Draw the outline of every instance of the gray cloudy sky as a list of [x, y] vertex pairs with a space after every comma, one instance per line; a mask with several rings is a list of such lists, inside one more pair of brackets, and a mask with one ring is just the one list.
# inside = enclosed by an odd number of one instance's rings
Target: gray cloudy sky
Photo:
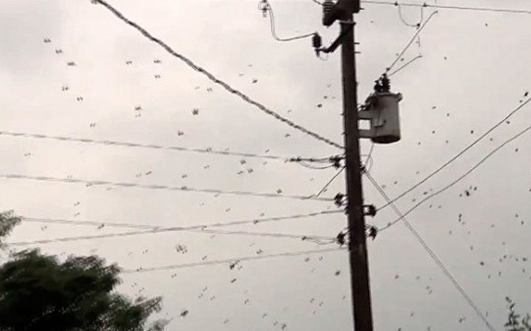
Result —
[[[1, 0], [0, 7], [0, 131], [41, 134], [249, 152], [322, 157], [340, 152], [335, 149], [289, 128], [213, 84], [90, 0]], [[405, 55], [402, 64], [420, 54], [424, 56], [393, 77], [393, 89], [405, 95], [401, 105], [402, 141], [391, 146], [375, 146], [372, 174], [393, 198], [455, 155], [526, 99], [523, 94], [530, 89], [531, 25], [528, 15], [452, 10], [440, 10]], [[308, 40], [280, 44], [271, 38], [268, 22], [257, 9], [257, 1], [118, 0], [109, 2], [172, 47], [227, 82], [290, 119], [337, 142], [342, 142], [339, 53], [322, 62], [315, 57]], [[348, 267], [345, 251], [244, 262], [232, 271], [227, 264], [140, 273], [124, 274], [120, 290], [130, 295], [164, 296], [163, 316], [173, 319], [167, 330], [277, 330], [285, 324], [288, 330], [351, 330]], [[531, 179], [529, 138], [524, 136], [495, 154], [469, 177], [417, 209], [408, 218], [498, 331], [505, 320], [504, 297], [512, 296], [522, 310], [531, 311], [530, 271], [524, 258], [531, 252], [529, 241]], [[10, 174], [181, 186], [194, 188], [247, 191], [306, 196], [318, 192], [335, 173], [334, 169], [314, 170], [281, 161], [123, 147], [0, 136], [0, 175]], [[240, 196], [58, 183], [1, 178], [0, 208], [28, 217], [170, 226], [186, 226], [334, 210], [332, 202]], [[375, 325], [377, 330], [481, 330], [486, 328], [405, 227], [399, 223], [369, 243]], [[128, 270], [233, 258], [335, 247], [294, 239], [180, 232], [165, 233], [32, 245], [52, 254], [98, 254]], [[358, 17], [360, 99], [369, 94], [374, 82], [416, 31], [401, 22], [396, 6], [368, 5]], [[523, 109], [457, 161], [396, 204], [405, 211], [425, 196], [451, 182], [531, 121], [531, 109]], [[309, 0], [288, 1], [271, 0], [280, 37], [319, 31], [327, 45], [337, 35], [337, 27], [326, 29], [320, 25], [321, 8]], [[224, 228], [224, 230], [327, 236], [334, 237], [347, 223], [341, 213], [312, 218]], [[28, 223], [19, 226], [9, 241], [20, 242], [131, 231], [109, 227]], [[522, 0], [441, 1], [437, 4], [530, 9], [531, 4]], [[389, 207], [372, 221], [381, 228], [397, 217]], [[421, 18], [419, 8], [403, 8], [403, 18], [414, 25]], [[366, 202], [381, 205], [385, 202], [366, 181]], [[339, 178], [323, 196], [328, 198], [345, 189]], [[176, 253], [175, 245], [186, 245], [187, 253]], [[190, 312], [185, 318], [178, 317], [184, 309]], [[361, 146], [366, 153], [369, 145], [365, 140]], [[426, 8], [424, 19], [432, 12]]]

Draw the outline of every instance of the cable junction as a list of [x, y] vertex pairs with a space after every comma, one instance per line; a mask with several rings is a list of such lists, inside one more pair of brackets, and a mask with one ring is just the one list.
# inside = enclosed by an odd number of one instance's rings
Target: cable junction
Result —
[[[228, 222], [221, 222], [187, 226], [161, 227], [152, 225], [123, 223], [107, 222], [75, 221], [62, 219], [58, 219], [27, 217], [22, 220], [26, 222], [49, 223], [73, 225], [98, 226], [98, 228], [102, 228], [106, 226], [126, 228], [134, 228], [143, 229], [146, 231], [133, 231], [121, 233], [68, 237], [48, 239], [24, 242], [17, 242], [7, 243], [11, 246], [21, 246], [49, 244], [51, 243], [79, 241], [111, 238], [171, 232], [198, 232], [213, 231], [217, 228], [246, 225], [251, 225], [274, 222], [306, 219], [324, 215], [343, 213], [339, 210], [330, 211], [326, 210], [304, 214], [250, 219]], [[236, 231], [232, 233], [226, 232], [220, 234], [232, 234], [296, 239], [300, 240], [317, 241], [335, 241], [334, 238], [313, 236], [300, 236], [281, 234], [272, 234], [251, 232]]]

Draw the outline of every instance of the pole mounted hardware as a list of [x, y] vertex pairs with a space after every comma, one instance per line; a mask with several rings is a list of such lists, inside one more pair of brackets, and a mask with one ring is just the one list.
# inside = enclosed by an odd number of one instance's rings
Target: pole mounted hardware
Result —
[[334, 202], [337, 207], [341, 207], [342, 206], [344, 201], [345, 195], [341, 193], [338, 193], [334, 198]]
[[401, 139], [400, 130], [399, 103], [402, 99], [402, 94], [398, 93], [392, 93], [389, 79], [385, 73], [382, 77], [375, 82], [374, 91], [366, 100], [358, 114], [359, 120], [365, 120], [370, 122], [370, 129], [360, 129], [360, 138], [367, 138], [378, 144], [389, 144], [397, 142]]
[[342, 44], [346, 37], [353, 28], [356, 23], [349, 21], [339, 21], [342, 27], [340, 35], [336, 39], [329, 47], [322, 47], [322, 39], [318, 33], [315, 33], [312, 39], [312, 44], [317, 56], [322, 52], [325, 53], [332, 53]]
[[335, 21], [351, 15], [353, 13], [359, 13], [360, 9], [360, 0], [338, 0], [336, 3], [332, 0], [325, 0], [322, 5], [323, 9], [323, 17], [322, 24], [328, 27], [332, 25]]
[[364, 205], [363, 208], [363, 212], [365, 216], [375, 217], [374, 216], [376, 215], [377, 211], [375, 206], [371, 204], [372, 205]]

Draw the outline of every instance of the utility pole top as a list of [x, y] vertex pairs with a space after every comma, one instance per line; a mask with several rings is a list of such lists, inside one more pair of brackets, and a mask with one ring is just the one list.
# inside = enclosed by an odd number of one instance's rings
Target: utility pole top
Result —
[[[339, 19], [343, 19], [346, 17], [350, 18], [352, 13], [359, 13], [360, 9], [360, 0], [338, 0], [331, 9], [331, 10], [324, 13], [322, 24], [328, 27], [332, 25], [335, 21]], [[352, 12], [348, 11], [351, 7]]]

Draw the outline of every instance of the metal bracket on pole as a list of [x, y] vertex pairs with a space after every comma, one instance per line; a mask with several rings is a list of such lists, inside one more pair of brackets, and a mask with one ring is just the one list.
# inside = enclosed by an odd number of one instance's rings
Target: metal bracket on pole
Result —
[[367, 120], [371, 122], [370, 127], [370, 129], [359, 129], [359, 137], [361, 138], [370, 139], [374, 136], [374, 132], [372, 122], [374, 119], [374, 115], [372, 111], [368, 110], [362, 110], [358, 112], [358, 119], [361, 120]]
[[329, 47], [325, 48], [322, 48], [319, 50], [325, 53], [331, 53], [335, 51], [342, 43], [345, 37], [353, 28], [355, 24], [354, 22], [341, 22], [342, 30], [340, 34], [336, 39]]

